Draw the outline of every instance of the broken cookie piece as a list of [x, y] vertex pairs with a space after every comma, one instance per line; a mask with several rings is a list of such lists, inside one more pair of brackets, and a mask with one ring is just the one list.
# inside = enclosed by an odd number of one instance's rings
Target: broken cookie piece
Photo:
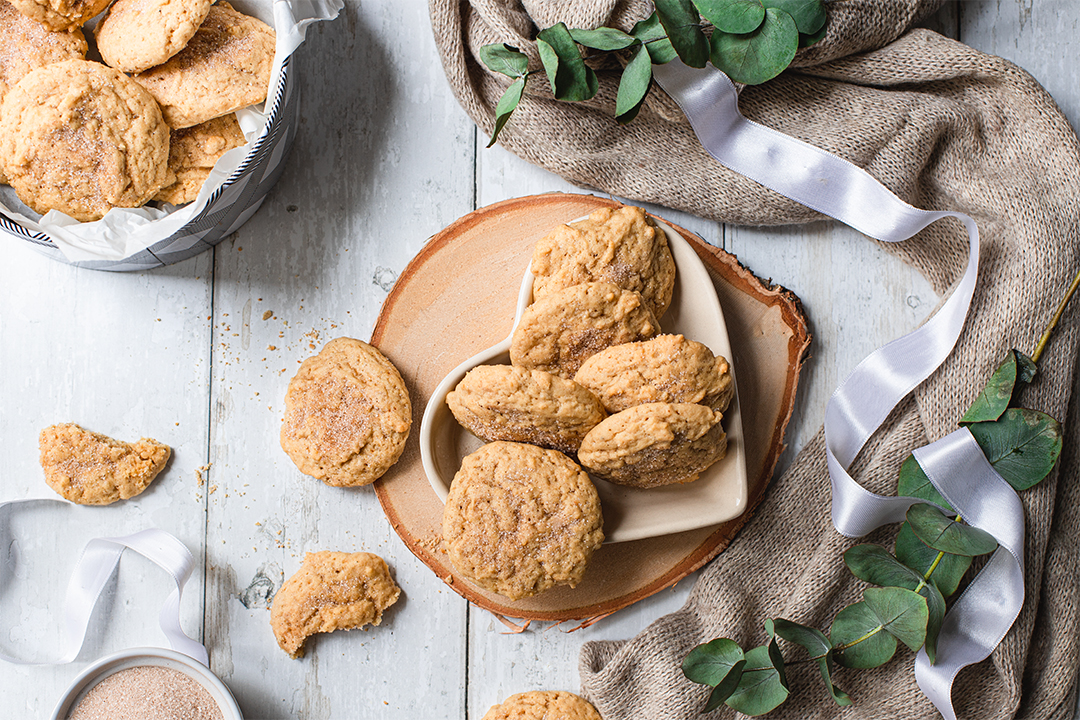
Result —
[[303, 657], [303, 643], [311, 634], [380, 624], [383, 611], [397, 601], [401, 591], [390, 575], [387, 563], [377, 555], [364, 552], [353, 553], [323, 551], [306, 554], [300, 569], [284, 583], [273, 599], [271, 610], [271, 625], [280, 647], [293, 658]]
[[39, 438], [40, 460], [48, 485], [67, 500], [83, 505], [105, 505], [135, 496], [144, 491], [165, 466], [171, 454], [169, 446], [145, 437], [132, 444], [88, 431], [73, 423], [50, 426], [41, 431]]

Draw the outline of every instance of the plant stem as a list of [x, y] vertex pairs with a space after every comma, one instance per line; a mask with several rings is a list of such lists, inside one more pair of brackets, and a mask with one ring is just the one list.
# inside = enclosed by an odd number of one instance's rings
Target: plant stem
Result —
[[1061, 317], [1068, 303], [1080, 284], [1080, 272], [1078, 272], [1058, 307], [1048, 326], [1039, 340], [1035, 350], [1030, 357], [1034, 362], [1038, 361], [1046, 346], [1050, 337]]
[[840, 651], [849, 648], [866, 640], [875, 635], [883, 629], [883, 625], [878, 627], [868, 632], [862, 636], [850, 642], [832, 647], [834, 651]]

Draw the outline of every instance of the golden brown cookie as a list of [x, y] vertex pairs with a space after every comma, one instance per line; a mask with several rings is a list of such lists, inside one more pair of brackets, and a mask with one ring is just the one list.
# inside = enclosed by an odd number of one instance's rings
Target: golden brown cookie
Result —
[[152, 96], [119, 71], [94, 62], [71, 60], [41, 67], [22, 78], [5, 96], [0, 117], [0, 164], [20, 199], [39, 214], [55, 209], [81, 221], [98, 220], [113, 207], [139, 207], [155, 195], [168, 179], [169, 131]]
[[734, 393], [734, 385], [726, 358], [714, 356], [706, 345], [686, 339], [681, 335], [660, 335], [650, 340], [614, 346], [601, 351], [587, 359], [575, 375], [575, 381], [593, 392], [609, 412], [618, 412], [636, 405], [656, 402], [701, 404], [722, 412], [726, 410]]
[[234, 113], [188, 128], [171, 131], [169, 169], [176, 179], [174, 183], [163, 188], [153, 199], [175, 205], [186, 204], [196, 199], [213, 166], [224, 153], [245, 143], [245, 139]]
[[185, 47], [205, 20], [214, 0], [115, 0], [95, 29], [96, 46], [105, 63], [128, 73], [140, 72], [163, 63]]
[[281, 446], [302, 472], [333, 486], [360, 486], [370, 484], [383, 475], [396, 461], [404, 448], [411, 425], [411, 405], [407, 389], [395, 366], [373, 346], [353, 338], [338, 338], [327, 343], [319, 354], [304, 361], [289, 385], [285, 400], [286, 409], [280, 436]]
[[363, 552], [354, 553], [322, 551], [306, 553], [300, 569], [285, 582], [275, 595], [271, 608], [271, 626], [281, 648], [293, 658], [303, 657], [305, 639], [313, 634], [345, 630], [380, 624], [383, 611], [397, 601], [401, 591], [392, 578], [384, 560], [375, 554]]
[[661, 318], [670, 303], [673, 292], [676, 270], [665, 233], [654, 224], [640, 207], [623, 206], [616, 208], [599, 208], [586, 219], [557, 227], [537, 243], [532, 257], [531, 270], [535, 277], [534, 296], [538, 299], [554, 291], [587, 282], [604, 281], [638, 292], [657, 318]]
[[659, 324], [638, 293], [622, 289], [610, 283], [597, 282], [577, 285], [547, 294], [526, 309], [513, 333], [510, 353], [512, 364], [522, 367], [544, 370], [570, 380], [587, 358], [609, 346], [651, 338], [660, 331]]
[[586, 700], [572, 693], [561, 691], [532, 691], [509, 696], [503, 703], [491, 707], [481, 720], [603, 720], [595, 708]]
[[447, 403], [458, 422], [475, 435], [487, 441], [503, 440], [537, 445], [571, 453], [576, 451], [586, 433], [606, 416], [600, 401], [588, 390], [576, 383], [542, 371], [504, 365], [478, 366], [470, 371], [447, 396]]
[[103, 435], [87, 431], [75, 424], [68, 423], [51, 426], [42, 430], [39, 436], [40, 462], [48, 485], [67, 500], [83, 505], [104, 505], [133, 497], [143, 492], [165, 466], [171, 454], [169, 446], [145, 437], [132, 445]]
[[157, 100], [167, 123], [174, 129], [189, 127], [265, 100], [275, 52], [275, 35], [272, 29], [257, 19], [235, 11], [225, 2], [212, 6], [202, 25], [183, 49], [164, 63], [134, 76]]
[[578, 454], [579, 460], [591, 473], [617, 484], [645, 488], [695, 481], [701, 472], [725, 456], [728, 441], [721, 425], [722, 414], [703, 405], [689, 404], [650, 403], [636, 406], [610, 416], [586, 435]]
[[443, 534], [449, 557], [457, 571], [482, 587], [515, 600], [537, 594], [557, 585], [575, 586], [581, 581], [590, 557], [603, 541], [601, 508], [596, 490], [585, 471], [560, 452], [525, 444], [496, 441], [465, 457], [452, 483], [443, 514]]
[[55, 31], [62, 31], [71, 28], [77, 28], [104, 10], [112, 0], [10, 0], [13, 6], [22, 14], [28, 18], [42, 24]]

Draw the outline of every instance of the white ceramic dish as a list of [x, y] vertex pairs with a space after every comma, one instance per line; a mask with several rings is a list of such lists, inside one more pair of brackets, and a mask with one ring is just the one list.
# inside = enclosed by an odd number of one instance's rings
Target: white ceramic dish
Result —
[[220, 708], [223, 720], [244, 720], [235, 698], [225, 684], [205, 666], [189, 657], [173, 650], [146, 647], [128, 649], [101, 659], [90, 666], [76, 678], [51, 714], [51, 720], [66, 720], [69, 714], [93, 687], [109, 676], [126, 669], [143, 666], [161, 666], [182, 672], [196, 681], [205, 689]]
[[[606, 542], [622, 542], [686, 531], [719, 524], [743, 514], [747, 506], [747, 476], [741, 412], [737, 392], [722, 420], [729, 443], [726, 457], [705, 471], [696, 482], [650, 489], [627, 488], [594, 478], [602, 504]], [[485, 444], [457, 424], [444, 399], [471, 368], [485, 364], [509, 364], [510, 336], [505, 340], [469, 358], [452, 370], [438, 385], [429, 400], [422, 419], [419, 439], [422, 463], [430, 485], [443, 503], [463, 457]], [[671, 306], [660, 320], [664, 333], [680, 333], [705, 345], [731, 362], [732, 354], [723, 315], [711, 278], [691, 245], [668, 225], [658, 221], [666, 235], [678, 271]], [[532, 302], [533, 275], [526, 269], [519, 293], [511, 335], [526, 307]]]

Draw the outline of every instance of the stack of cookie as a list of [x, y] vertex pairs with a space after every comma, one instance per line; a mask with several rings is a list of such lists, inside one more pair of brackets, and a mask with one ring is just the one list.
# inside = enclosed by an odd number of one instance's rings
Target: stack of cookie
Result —
[[0, 0], [0, 180], [10, 184], [24, 203], [40, 214], [56, 209], [80, 221], [98, 220], [114, 207], [138, 207], [152, 200], [178, 205], [194, 200], [215, 162], [225, 152], [245, 142], [234, 111], [265, 100], [275, 51], [274, 31], [258, 20], [238, 12], [224, 2], [212, 5], [212, 0], [116, 0], [96, 25], [95, 37], [102, 62], [87, 59], [88, 46], [80, 26], [106, 9], [110, 0], [9, 0]]
[[444, 539], [456, 570], [488, 589], [516, 600], [558, 584], [577, 585], [593, 550], [603, 541], [596, 491], [585, 471], [615, 483], [642, 488], [690, 482], [726, 454], [726, 436], [720, 422], [735, 390], [727, 361], [701, 344], [677, 335], [662, 335], [659, 320], [670, 305], [677, 271], [665, 235], [639, 207], [599, 209], [584, 220], [556, 228], [536, 245], [531, 265], [534, 302], [524, 311], [511, 339], [510, 366], [479, 366], [468, 373], [446, 399], [458, 423], [489, 444], [465, 459], [451, 486], [444, 515]]

